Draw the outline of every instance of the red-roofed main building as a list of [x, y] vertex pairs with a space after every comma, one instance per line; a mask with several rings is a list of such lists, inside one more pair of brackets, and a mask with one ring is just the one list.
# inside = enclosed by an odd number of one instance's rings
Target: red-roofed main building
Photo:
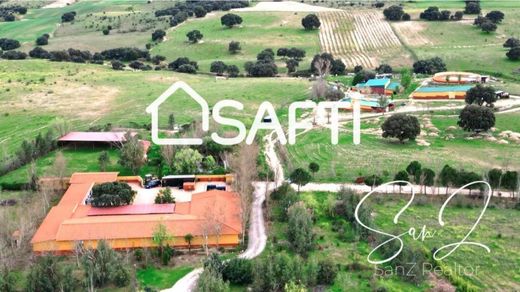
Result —
[[[85, 203], [93, 186], [98, 183], [118, 181], [118, 173], [113, 173], [75, 173], [70, 180], [70, 186], [56, 206], [51, 209], [31, 240], [34, 252], [39, 253], [49, 252], [60, 253], [72, 252], [76, 244], [81, 242], [87, 247], [96, 247], [99, 240], [106, 240], [113, 248], [122, 249], [148, 247], [154, 246], [152, 239], [154, 230], [160, 224], [164, 224], [173, 238], [169, 244], [176, 247], [188, 247], [183, 237], [188, 233], [193, 235], [192, 247], [203, 245], [204, 234], [208, 234], [207, 241], [208, 245], [233, 246], [238, 245], [241, 232], [240, 205], [239, 196], [233, 192], [215, 190], [192, 194], [192, 201], [160, 205], [153, 204], [145, 205], [133, 205], [109, 208], [95, 208]], [[218, 225], [221, 231], [219, 235], [212, 233]]]

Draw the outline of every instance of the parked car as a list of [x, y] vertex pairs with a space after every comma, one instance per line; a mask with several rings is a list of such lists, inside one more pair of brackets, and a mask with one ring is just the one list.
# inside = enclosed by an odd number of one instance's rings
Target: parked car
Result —
[[144, 186], [147, 189], [149, 189], [161, 186], [161, 181], [158, 179], [152, 179], [148, 181], [147, 181]]
[[510, 97], [509, 93], [504, 91], [496, 91], [495, 93], [498, 99], [506, 99]]

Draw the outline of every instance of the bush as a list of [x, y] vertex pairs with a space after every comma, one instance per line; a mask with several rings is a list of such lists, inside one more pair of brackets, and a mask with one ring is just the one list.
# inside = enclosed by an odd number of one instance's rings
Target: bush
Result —
[[68, 12], [64, 13], [61, 17], [62, 22], [71, 22], [75, 19], [76, 13], [77, 12], [71, 11], [73, 12]]
[[474, 0], [476, 1], [466, 1], [466, 3], [464, 13], [467, 14], [480, 14], [481, 10], [480, 5], [478, 0]]
[[332, 285], [336, 277], [338, 271], [337, 267], [329, 258], [318, 263], [318, 266], [317, 281], [319, 285]]
[[117, 287], [125, 287], [129, 285], [130, 283], [130, 274], [128, 270], [123, 266], [122, 265], [118, 265], [112, 272], [112, 279], [114, 283]]
[[48, 35], [43, 35], [39, 37], [36, 40], [36, 45], [39, 46], [47, 45], [48, 43], [48, 39], [49, 39]]
[[4, 51], [12, 50], [16, 49], [20, 47], [20, 45], [19, 41], [13, 39], [1, 38], [0, 39], [0, 49]]
[[186, 35], [191, 43], [196, 43], [200, 41], [203, 37], [203, 34], [198, 30], [195, 30], [188, 32]]
[[135, 48], [124, 47], [126, 48], [116, 48], [103, 51], [99, 54], [106, 60], [117, 60], [127, 62], [134, 61], [142, 58], [147, 60], [149, 57], [149, 52], [145, 50], [142, 50]]
[[229, 76], [230, 77], [235, 78], [233, 77], [238, 77], [239, 73], [239, 68], [235, 65], [229, 65], [228, 67], [227, 65], [227, 70], [226, 70]]
[[196, 74], [197, 72], [197, 70], [193, 65], [189, 64], [183, 64], [185, 65], [181, 65], [176, 71], [181, 73]]
[[235, 41], [231, 41], [228, 46], [228, 50], [231, 54], [235, 54], [239, 52], [241, 49], [240, 42]]
[[109, 29], [103, 29], [102, 31], [103, 35], [109, 35], [110, 31]]
[[186, 65], [191, 65], [196, 70], [198, 69], [198, 65], [197, 62], [193, 61], [186, 57], [180, 57], [168, 64], [168, 68], [174, 71], [178, 71], [181, 66]]
[[503, 45], [503, 47], [507, 48], [511, 48], [520, 46], [520, 40], [516, 38], [512, 37], [510, 39], [509, 37]]
[[4, 52], [1, 56], [1, 58], [9, 60], [22, 60], [27, 58], [27, 54], [23, 52], [19, 51], [6, 51], [8, 52]]
[[515, 61], [520, 59], [520, 47], [512, 47], [506, 54], [506, 55], [510, 60], [514, 60]]
[[243, 285], [247, 285], [252, 283], [253, 279], [253, 271], [252, 262], [249, 260], [237, 258], [232, 258], [229, 262], [225, 263], [222, 274], [224, 281], [228, 281], [232, 284]]
[[194, 15], [198, 18], [204, 17], [207, 13], [206, 9], [202, 6], [198, 5], [200, 6], [195, 6], [193, 10], [194, 11]]
[[152, 33], [152, 41], [159, 41], [159, 42], [163, 40], [166, 35], [166, 32], [164, 30], [160, 29], [156, 30]]
[[111, 65], [114, 70], [123, 70], [125, 66], [122, 62], [115, 60], [111, 62]]

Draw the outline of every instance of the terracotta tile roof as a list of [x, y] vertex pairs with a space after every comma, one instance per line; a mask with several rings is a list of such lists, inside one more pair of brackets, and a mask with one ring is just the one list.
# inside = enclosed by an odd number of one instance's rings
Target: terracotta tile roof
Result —
[[[142, 206], [135, 205], [122, 207], [114, 213], [114, 208], [105, 209], [100, 213], [90, 206], [83, 204], [84, 200], [94, 184], [117, 180], [117, 173], [75, 173], [71, 178], [71, 185], [57, 206], [52, 208], [34, 236], [31, 242], [88, 240], [138, 238], [150, 238], [158, 224], [164, 224], [173, 236], [183, 236], [188, 233], [195, 235], [201, 235], [203, 230], [208, 224], [221, 223], [221, 234], [241, 234], [240, 206], [240, 199], [237, 193], [217, 190], [193, 194], [191, 202], [180, 202], [174, 205], [174, 214], [143, 214]], [[144, 209], [166, 209], [172, 207], [167, 205], [159, 206], [149, 205]], [[131, 215], [127, 215], [125, 210], [130, 210]], [[88, 216], [97, 213], [98, 216]], [[131, 213], [135, 211], [140, 214]]]
[[122, 206], [117, 207], [101, 208], [97, 208], [93, 207], [87, 212], [87, 216], [120, 215], [133, 215], [156, 214], [172, 214], [175, 209], [175, 204], [136, 204], [132, 205]]
[[116, 181], [119, 173], [117, 172], [90, 172], [88, 173], [75, 173], [71, 176], [70, 183], [70, 184], [87, 183], [97, 183], [112, 182]]

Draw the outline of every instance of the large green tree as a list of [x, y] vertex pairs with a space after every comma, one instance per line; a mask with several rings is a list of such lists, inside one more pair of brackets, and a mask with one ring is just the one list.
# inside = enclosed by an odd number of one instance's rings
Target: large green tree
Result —
[[132, 203], [136, 193], [127, 183], [123, 182], [106, 182], [108, 183], [97, 184], [92, 188], [91, 201], [91, 205], [95, 207], [114, 207], [124, 205], [128, 205]]
[[307, 14], [302, 20], [302, 25], [305, 29], [306, 30], [311, 30], [319, 28], [321, 25], [321, 23], [317, 15], [315, 14]]
[[193, 174], [198, 172], [198, 169], [201, 164], [203, 160], [203, 156], [196, 150], [189, 148], [184, 148], [177, 152], [176, 152], [175, 156], [174, 167], [177, 172], [184, 174]]
[[143, 145], [136, 135], [132, 135], [129, 131], [124, 135], [125, 141], [121, 148], [121, 152], [119, 162], [120, 165], [129, 169], [130, 169], [133, 174], [137, 174], [141, 168], [145, 163], [145, 154]]
[[419, 135], [421, 131], [420, 126], [418, 119], [414, 116], [405, 114], [394, 114], [385, 120], [381, 127], [383, 131], [382, 137], [386, 138], [391, 137], [399, 139], [400, 143], [407, 139], [413, 140]]
[[479, 84], [467, 91], [466, 95], [465, 100], [467, 104], [476, 104], [480, 106], [484, 105], [485, 102], [487, 106], [492, 106], [496, 102], [497, 98], [494, 87], [490, 86], [484, 86]]
[[232, 28], [233, 26], [241, 24], [243, 20], [242, 19], [239, 15], [233, 14], [231, 13], [227, 13], [221, 17], [221, 24], [229, 28]]
[[300, 192], [300, 188], [310, 182], [312, 177], [311, 176], [305, 169], [301, 168], [296, 168], [290, 175], [290, 179], [292, 183], [294, 183], [298, 185], [298, 193]]
[[467, 105], [461, 112], [459, 116], [458, 125], [466, 131], [479, 132], [487, 131], [492, 128], [495, 124], [495, 116], [493, 112], [490, 108], [476, 105]]

